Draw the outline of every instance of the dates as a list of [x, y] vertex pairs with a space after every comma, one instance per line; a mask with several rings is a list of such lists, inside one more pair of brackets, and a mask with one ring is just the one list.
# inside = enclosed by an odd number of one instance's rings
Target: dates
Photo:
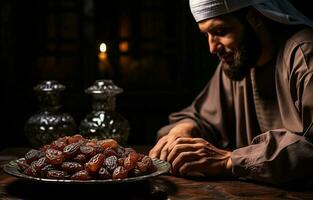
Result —
[[74, 180], [88, 180], [92, 178], [88, 172], [87, 170], [82, 170], [80, 171], [79, 171], [71, 176], [71, 179]]
[[62, 170], [63, 170], [68, 173], [73, 173], [83, 170], [83, 166], [80, 164], [76, 162], [63, 162], [61, 166]]
[[95, 147], [83, 145], [84, 146], [80, 146], [80, 152], [86, 156], [86, 157], [90, 158], [96, 154], [97, 152]]
[[95, 179], [105, 180], [106, 179], [121, 179], [139, 176], [151, 173], [156, 169], [150, 157], [143, 154], [137, 153], [133, 148], [125, 148], [121, 146], [113, 139], [98, 140], [94, 139], [87, 139], [78, 134], [71, 136], [65, 136], [45, 145], [38, 150], [32, 149], [27, 152], [24, 157], [17, 160], [17, 164], [21, 172], [27, 175], [36, 177], [52, 179], [90, 180]]
[[117, 157], [113, 155], [114, 156], [110, 156], [106, 158], [103, 164], [108, 171], [113, 172], [118, 165], [118, 161]]
[[128, 175], [128, 170], [127, 170], [122, 166], [118, 166], [118, 167], [114, 169], [112, 177], [114, 179], [122, 179], [127, 177]]
[[43, 153], [42, 152], [35, 149], [32, 149], [25, 154], [25, 159], [27, 164], [31, 164], [34, 161], [38, 159], [43, 156]]
[[28, 165], [25, 158], [21, 158], [17, 160], [17, 164], [19, 168], [23, 171], [30, 166]]
[[105, 167], [101, 167], [99, 171], [98, 172], [100, 178], [103, 179], [110, 179], [112, 176]]
[[64, 160], [64, 156], [61, 151], [54, 149], [49, 148], [49, 149], [46, 150], [46, 162], [50, 164], [57, 165], [62, 164], [63, 160]]
[[64, 178], [66, 174], [64, 171], [55, 170], [51, 170], [47, 172], [47, 178], [58, 179], [64, 179]]
[[63, 149], [63, 154], [65, 158], [72, 158], [76, 156], [79, 153], [80, 149], [80, 145], [82, 145], [78, 142], [74, 143], [73, 143], [66, 145]]
[[103, 154], [99, 153], [94, 156], [85, 164], [85, 168], [88, 172], [92, 173], [96, 173], [101, 167], [102, 166], [105, 159], [105, 158]]

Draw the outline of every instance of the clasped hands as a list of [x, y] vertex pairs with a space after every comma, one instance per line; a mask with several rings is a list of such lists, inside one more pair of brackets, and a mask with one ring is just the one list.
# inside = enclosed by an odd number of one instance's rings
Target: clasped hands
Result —
[[182, 176], [221, 176], [225, 177], [227, 176], [231, 176], [232, 172], [231, 171], [232, 165], [230, 157], [232, 152], [227, 151], [217, 148], [207, 141], [202, 138], [193, 137], [196, 127], [191, 123], [186, 122], [177, 125], [170, 130], [168, 134], [159, 139], [156, 145], [150, 150], [149, 155], [150, 157], [168, 161], [172, 165], [171, 173], [175, 175]]

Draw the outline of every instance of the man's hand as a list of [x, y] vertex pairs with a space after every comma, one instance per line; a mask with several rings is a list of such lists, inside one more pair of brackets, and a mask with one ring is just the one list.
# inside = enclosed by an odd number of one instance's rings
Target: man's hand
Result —
[[194, 133], [196, 129], [195, 125], [191, 123], [186, 122], [177, 125], [170, 130], [168, 134], [159, 139], [156, 145], [150, 150], [149, 155], [150, 157], [154, 158], [158, 158], [162, 160], [166, 160], [168, 155], [169, 149], [168, 151], [169, 146], [179, 138], [191, 138]]
[[168, 152], [167, 161], [171, 163], [172, 167], [172, 173], [178, 175], [182, 176], [186, 176], [194, 174], [199, 174], [207, 176], [231, 176], [232, 163], [230, 158], [231, 152], [220, 149], [217, 148], [205, 140], [201, 138], [178, 138], [168, 146]]

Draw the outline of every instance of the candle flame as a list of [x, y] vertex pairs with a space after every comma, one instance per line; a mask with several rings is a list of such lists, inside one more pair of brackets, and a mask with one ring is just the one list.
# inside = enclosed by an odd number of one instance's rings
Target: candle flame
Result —
[[107, 47], [105, 43], [101, 43], [100, 46], [100, 52], [106, 52], [107, 51]]

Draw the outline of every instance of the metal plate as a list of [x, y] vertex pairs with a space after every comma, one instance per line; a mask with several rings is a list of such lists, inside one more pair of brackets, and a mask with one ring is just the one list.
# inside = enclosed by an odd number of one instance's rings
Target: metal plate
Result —
[[121, 179], [110, 179], [102, 180], [98, 179], [88, 180], [81, 180], [59, 179], [51, 179], [35, 177], [29, 176], [21, 172], [17, 164], [16, 160], [12, 161], [7, 164], [4, 165], [3, 170], [8, 174], [19, 178], [36, 181], [42, 182], [67, 183], [76, 183], [99, 184], [101, 183], [106, 184], [123, 183], [130, 182], [139, 181], [158, 176], [166, 173], [169, 172], [170, 168], [170, 164], [167, 162], [162, 160], [156, 159], [152, 159], [153, 161], [154, 166], [156, 167], [156, 171], [150, 174], [145, 175], [136, 177], [133, 177]]

